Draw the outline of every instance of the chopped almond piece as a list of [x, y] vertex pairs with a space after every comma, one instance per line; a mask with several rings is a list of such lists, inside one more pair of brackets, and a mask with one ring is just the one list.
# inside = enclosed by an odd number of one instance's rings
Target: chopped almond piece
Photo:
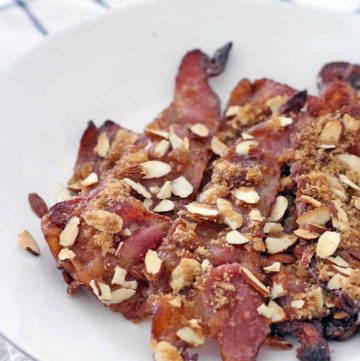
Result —
[[287, 295], [287, 291], [283, 288], [282, 284], [278, 283], [274, 283], [271, 288], [271, 298], [274, 299]]
[[120, 267], [117, 265], [116, 264], [115, 270], [111, 283], [113, 284], [122, 285], [124, 284], [127, 273], [127, 271], [121, 267]]
[[110, 141], [105, 131], [103, 134], [102, 132], [98, 138], [97, 143], [97, 144], [94, 150], [99, 156], [105, 158], [107, 155], [110, 148]]
[[73, 245], [78, 235], [79, 229], [80, 219], [77, 217], [72, 217], [68, 222], [63, 230], [60, 234], [59, 240], [59, 244], [64, 247], [69, 247]]
[[218, 198], [216, 201], [216, 204], [219, 211], [220, 211], [224, 218], [224, 223], [228, 225], [232, 230], [235, 230], [241, 227], [243, 223], [243, 217], [238, 213], [233, 210], [231, 202], [227, 200], [222, 198]]
[[84, 219], [87, 224], [93, 227], [102, 232], [107, 232], [113, 234], [117, 233], [121, 231], [123, 226], [123, 221], [121, 217], [114, 213], [109, 212], [104, 210], [92, 210], [94, 211], [89, 211], [84, 214]]
[[157, 254], [157, 252], [152, 250], [148, 250], [145, 257], [145, 268], [147, 273], [153, 276], [157, 276], [160, 272], [163, 261], [161, 260]]
[[228, 149], [228, 147], [221, 141], [215, 136], [214, 136], [211, 141], [211, 144], [210, 144], [212, 152], [215, 154], [222, 157], [227, 153]]
[[162, 213], [162, 212], [166, 212], [170, 211], [174, 209], [175, 205], [173, 201], [167, 199], [163, 199], [155, 208], [154, 206], [153, 212]]
[[348, 114], [345, 114], [342, 119], [346, 130], [352, 132], [357, 132], [359, 129], [360, 131], [360, 121], [358, 120], [357, 120]]
[[275, 254], [284, 251], [293, 245], [297, 241], [297, 237], [296, 237], [292, 235], [284, 235], [278, 238], [271, 237], [267, 237], [265, 240], [266, 247], [269, 254]]
[[280, 322], [284, 321], [286, 319], [286, 315], [283, 309], [274, 301], [270, 301], [268, 304], [268, 307], [272, 309], [273, 311], [271, 318], [271, 319], [273, 323]]
[[207, 259], [205, 259], [201, 264], [201, 269], [202, 273], [204, 273], [210, 268], [212, 268], [212, 266], [211, 262]]
[[326, 231], [326, 232], [321, 235], [318, 241], [316, 249], [316, 253], [318, 257], [322, 258], [326, 258], [330, 256], [335, 252], [341, 241], [340, 234], [335, 232]]
[[261, 282], [257, 279], [257, 278], [251, 271], [244, 267], [240, 267], [241, 272], [246, 280], [248, 281], [250, 285], [263, 295], [267, 297], [270, 296], [270, 292], [268, 288]]
[[346, 284], [348, 280], [348, 278], [338, 273], [337, 273], [328, 281], [327, 286], [327, 288], [330, 290], [335, 290], [342, 289]]
[[232, 105], [234, 106], [228, 106], [230, 107], [226, 110], [225, 117], [229, 118], [232, 117], [238, 116], [239, 113], [242, 107], [237, 105]]
[[340, 267], [336, 265], [331, 265], [331, 269], [337, 273], [339, 273], [343, 275], [343, 276], [350, 277], [352, 272], [353, 272], [353, 269], [346, 267]]
[[281, 127], [286, 127], [292, 124], [293, 123], [293, 119], [290, 117], [280, 116], [276, 119], [277, 121]]
[[158, 193], [157, 194], [157, 198], [160, 199], [167, 199], [171, 197], [172, 188], [172, 184], [170, 181], [166, 181], [160, 189]]
[[71, 260], [75, 258], [76, 255], [75, 254], [73, 251], [67, 248], [63, 248], [59, 253], [58, 255], [58, 259], [62, 261], [69, 259]]
[[349, 169], [358, 173], [360, 173], [360, 157], [350, 154], [346, 153], [342, 153], [342, 154], [337, 155], [337, 158], [348, 166]]
[[317, 208], [316, 208], [309, 211], [297, 217], [296, 222], [301, 228], [305, 228], [308, 224], [312, 224], [324, 226], [330, 219], [330, 211], [328, 207], [322, 206]]
[[269, 319], [271, 319], [273, 315], [274, 311], [274, 309], [269, 307], [264, 304], [261, 304], [257, 309], [258, 314], [263, 316]]
[[198, 123], [196, 124], [191, 126], [190, 129], [192, 133], [200, 137], [208, 137], [209, 135], [209, 129], [204, 125], [200, 123]]
[[143, 179], [148, 179], [159, 178], [164, 176], [171, 172], [171, 166], [168, 164], [160, 161], [152, 160], [148, 161], [141, 164], [142, 169], [145, 175], [144, 175]]
[[196, 347], [200, 346], [204, 344], [205, 338], [202, 332], [202, 330], [200, 326], [196, 328], [186, 326], [180, 329], [176, 332], [176, 334], [179, 338], [187, 343], [192, 347]]
[[160, 341], [162, 342], [157, 343], [154, 349], [154, 360], [157, 361], [184, 361], [184, 360], [180, 353], [177, 349], [176, 347], [165, 341]]
[[151, 207], [153, 203], [153, 200], [149, 199], [145, 199], [143, 202], [143, 206], [148, 210], [150, 210]]
[[346, 202], [347, 198], [346, 192], [340, 181], [335, 177], [328, 175], [326, 175], [327, 180], [330, 188], [334, 195], [338, 198]]
[[260, 199], [260, 197], [256, 190], [252, 188], [244, 187], [240, 187], [233, 192], [235, 196], [237, 199], [246, 203], [252, 204], [256, 204]]
[[342, 124], [339, 120], [333, 120], [326, 123], [321, 132], [318, 139], [320, 144], [335, 145], [339, 144], [340, 139], [342, 132], [343, 125]]
[[291, 307], [297, 309], [302, 309], [304, 307], [305, 303], [305, 301], [303, 300], [293, 300], [291, 303]]
[[250, 140], [254, 139], [254, 136], [251, 135], [245, 132], [243, 132], [242, 131], [241, 136], [244, 140]]
[[149, 192], [144, 186], [137, 182], [135, 182], [132, 180], [128, 178], [124, 178], [124, 181], [134, 190], [145, 198], [149, 199], [151, 198], [151, 194]]
[[111, 299], [102, 303], [105, 303], [107, 305], [115, 304], [119, 304], [122, 303], [130, 298], [135, 295], [136, 291], [135, 289], [127, 288], [121, 288], [111, 292]]
[[342, 174], [340, 174], [339, 177], [340, 181], [344, 184], [345, 184], [351, 188], [356, 189], [354, 190], [360, 191], [360, 187], [349, 179], [346, 175]]
[[280, 220], [284, 215], [288, 207], [288, 201], [286, 197], [282, 196], [277, 196], [275, 202], [275, 203], [270, 214], [270, 215], [267, 220], [275, 222]]
[[154, 151], [155, 155], [160, 158], [164, 156], [170, 148], [170, 142], [164, 139], [157, 144], [156, 145]]
[[265, 217], [262, 216], [260, 210], [256, 208], [253, 208], [249, 213], [249, 219], [252, 221], [261, 222], [265, 220]]
[[185, 148], [184, 144], [184, 140], [178, 136], [175, 132], [173, 127], [171, 125], [170, 130], [170, 132], [169, 139], [173, 150], [175, 150], [178, 148]]
[[90, 173], [82, 182], [81, 180], [81, 186], [83, 186], [85, 187], [93, 185], [99, 182], [99, 179], [97, 174], [93, 172], [94, 173]]
[[273, 114], [279, 112], [281, 107], [287, 102], [288, 98], [289, 97], [283, 96], [278, 95], [273, 97], [272, 97], [266, 101], [265, 105], [269, 107], [271, 110]]
[[334, 257], [329, 257], [326, 259], [335, 265], [336, 265], [340, 267], [349, 267], [349, 263], [345, 261], [342, 257], [338, 256]]
[[360, 210], [360, 198], [356, 198], [354, 201], [355, 208], [359, 210]]
[[234, 245], [239, 245], [244, 244], [249, 242], [250, 240], [244, 236], [239, 232], [235, 230], [234, 230], [227, 233], [226, 238], [227, 243]]
[[169, 302], [170, 305], [176, 308], [180, 308], [182, 305], [182, 303], [181, 296], [176, 296], [172, 298]]
[[251, 147], [257, 146], [258, 144], [258, 142], [253, 140], [245, 140], [247, 141], [243, 141], [237, 144], [236, 149], [236, 154], [241, 155], [248, 155]]
[[343, 232], [347, 231], [349, 229], [349, 225], [347, 213], [345, 212], [341, 206], [341, 204], [340, 200], [330, 201], [330, 207], [332, 222], [333, 227]]
[[107, 284], [100, 282], [96, 282], [95, 280], [91, 280], [89, 284], [91, 287], [94, 293], [102, 302], [109, 301], [111, 300], [111, 292], [110, 288]]
[[283, 232], [283, 228], [281, 224], [280, 223], [272, 222], [266, 222], [263, 228], [263, 232], [266, 234], [273, 233], [279, 233]]
[[191, 285], [194, 280], [201, 272], [201, 267], [200, 263], [193, 259], [187, 258], [182, 258], [178, 266], [172, 271], [170, 283], [171, 288], [175, 291], [179, 291], [186, 286]]
[[219, 215], [219, 211], [215, 208], [211, 206], [204, 204], [196, 202], [193, 202], [185, 206], [185, 207], [190, 213], [210, 218], [215, 218]]
[[69, 190], [61, 183], [57, 185], [55, 189], [55, 195], [57, 203], [62, 202], [73, 199], [72, 198], [72, 196]]
[[23, 248], [28, 251], [32, 254], [36, 256], [40, 256], [40, 249], [37, 243], [34, 238], [28, 231], [24, 230], [19, 234], [18, 241], [19, 245]]
[[193, 187], [191, 183], [183, 176], [181, 176], [172, 181], [172, 192], [173, 194], [182, 198], [187, 198], [193, 191]]
[[269, 266], [263, 268], [263, 269], [266, 273], [275, 272], [280, 272], [281, 267], [281, 263], [279, 262], [275, 262]]
[[315, 290], [315, 298], [318, 310], [322, 310], [324, 303], [324, 298], [323, 291], [321, 287], [317, 287]]
[[156, 135], [163, 138], [168, 139], [169, 137], [169, 132], [167, 131], [156, 129], [147, 128], [145, 131], [148, 133]]
[[313, 206], [316, 208], [321, 206], [322, 204], [322, 203], [312, 197], [305, 195], [301, 195], [300, 200], [304, 201], [304, 202]]
[[312, 232], [308, 230], [300, 228], [294, 231], [294, 235], [302, 239], [309, 240], [314, 240], [318, 238], [319, 238], [320, 235], [318, 233]]

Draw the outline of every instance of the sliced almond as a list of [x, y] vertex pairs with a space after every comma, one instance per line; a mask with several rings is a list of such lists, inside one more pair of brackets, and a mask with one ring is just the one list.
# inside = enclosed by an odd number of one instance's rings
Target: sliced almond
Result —
[[319, 235], [327, 231], [327, 228], [323, 226], [318, 225], [310, 223], [308, 224], [307, 225], [307, 229], [311, 232], [319, 234]]
[[153, 212], [160, 213], [164, 212], [168, 212], [174, 209], [175, 205], [173, 201], [167, 199], [163, 199], [160, 203], [158, 203], [156, 207], [153, 208]]
[[135, 289], [127, 288], [121, 288], [111, 292], [111, 299], [107, 301], [103, 302], [104, 303], [107, 305], [118, 304], [122, 303], [135, 295], [136, 291]]
[[167, 199], [171, 197], [172, 188], [172, 184], [170, 181], [166, 181], [160, 189], [158, 193], [157, 194], [157, 198], [160, 199]]
[[227, 185], [221, 184], [211, 184], [209, 188], [208, 188], [201, 192], [198, 198], [199, 202], [201, 202], [209, 204], [215, 204], [218, 198], [225, 197], [229, 194], [229, 189]]
[[316, 208], [321, 206], [322, 204], [322, 203], [312, 197], [305, 195], [301, 195], [300, 200], [302, 200], [302, 201], [315, 207]]
[[120, 267], [117, 265], [116, 264], [115, 270], [111, 283], [113, 284], [122, 285], [124, 284], [127, 273], [127, 271], [121, 267]]
[[242, 141], [236, 145], [236, 154], [241, 155], [248, 155], [251, 147], [254, 147], [258, 145], [258, 142], [254, 140], [245, 140], [247, 141]]
[[360, 121], [358, 120], [357, 120], [348, 114], [345, 114], [342, 119], [346, 130], [352, 132], [357, 132], [359, 129], [360, 131]]
[[91, 287], [94, 293], [102, 302], [109, 301], [111, 300], [111, 292], [110, 288], [107, 284], [100, 282], [96, 282], [95, 280], [91, 280], [89, 284]]
[[326, 175], [327, 180], [330, 188], [334, 195], [338, 198], [344, 201], [348, 200], [347, 199], [346, 191], [340, 182], [336, 177], [328, 175]]
[[226, 234], [226, 239], [227, 243], [234, 245], [239, 245], [244, 244], [249, 242], [250, 240], [243, 235], [239, 232], [235, 230], [231, 231]]
[[272, 284], [271, 291], [271, 297], [272, 299], [276, 299], [283, 296], [287, 295], [287, 291], [283, 288], [282, 284], [276, 282]]
[[343, 125], [342, 124], [339, 120], [331, 120], [326, 123], [323, 128], [320, 134], [318, 139], [319, 143], [324, 144], [335, 145], [339, 144], [339, 142], [342, 132]]
[[275, 272], [280, 272], [281, 267], [281, 263], [279, 262], [274, 262], [274, 263], [270, 265], [263, 268], [263, 269], [266, 273]]
[[147, 128], [146, 131], [147, 133], [156, 135], [163, 138], [168, 139], [169, 137], [169, 132], [167, 131], [156, 129]]
[[235, 197], [239, 200], [249, 204], [256, 204], [260, 199], [260, 197], [256, 190], [252, 188], [245, 187], [241, 187], [233, 191]]
[[172, 186], [172, 192], [173, 194], [182, 198], [187, 198], [193, 191], [193, 187], [191, 183], [183, 176], [180, 176], [171, 182]]
[[265, 243], [267, 248], [267, 252], [270, 254], [274, 254], [279, 253], [284, 251], [296, 243], [297, 239], [298, 238], [292, 235], [283, 235], [283, 236], [276, 238], [272, 237], [268, 237], [265, 239]]
[[287, 102], [288, 98], [288, 97], [278, 95], [273, 97], [272, 97], [266, 101], [265, 105], [269, 107], [271, 110], [273, 114], [279, 112], [281, 107]]
[[151, 198], [151, 194], [149, 192], [144, 186], [137, 182], [135, 182], [132, 180], [128, 178], [124, 178], [124, 181], [134, 190], [139, 194], [144, 197], [144, 198], [149, 199]]
[[153, 203], [153, 200], [149, 199], [145, 199], [143, 202], [143, 205], [145, 209], [150, 210], [151, 207]]
[[152, 250], [148, 250], [145, 257], [145, 268], [147, 273], [153, 276], [157, 276], [160, 272], [163, 261], [161, 260], [157, 254], [157, 252]]
[[360, 191], [360, 187], [349, 179], [346, 175], [342, 174], [340, 174], [339, 177], [340, 181], [344, 184], [345, 184], [351, 188], [356, 189], [354, 190]]
[[262, 216], [260, 210], [256, 208], [252, 208], [249, 213], [249, 217], [250, 221], [261, 222], [263, 222], [265, 219], [266, 218]]
[[175, 132], [173, 127], [171, 126], [170, 128], [170, 132], [169, 139], [173, 150], [175, 150], [179, 148], [184, 148], [184, 140], [178, 136]]
[[154, 149], [154, 152], [156, 156], [160, 158], [164, 156], [170, 148], [170, 142], [164, 139], [157, 143]]
[[250, 140], [254, 139], [254, 135], [253, 137], [252, 135], [245, 132], [242, 132], [241, 135], [242, 139], [245, 140]]
[[171, 166], [168, 164], [160, 161], [152, 160], [148, 161], [141, 164], [142, 169], [145, 175], [144, 175], [143, 179], [148, 179], [159, 178], [164, 176], [171, 172]]
[[230, 105], [226, 111], [225, 116], [227, 118], [229, 118], [233, 117], [238, 116], [238, 115], [242, 107], [238, 105], [232, 105], [231, 107]]
[[212, 152], [215, 154], [222, 157], [227, 153], [228, 149], [228, 147], [221, 141], [215, 136], [214, 136], [211, 141], [211, 144], [210, 144]]
[[59, 183], [55, 189], [55, 192], [56, 202], [62, 202], [67, 201], [72, 199], [72, 196], [70, 192], [67, 187], [60, 183], [60, 185]]
[[93, 227], [102, 232], [105, 232], [113, 234], [117, 233], [121, 231], [123, 226], [123, 221], [121, 217], [114, 213], [98, 209], [100, 210], [95, 210], [89, 211], [84, 214], [84, 219], [87, 224]]
[[102, 132], [98, 138], [97, 143], [97, 144], [94, 150], [99, 156], [105, 158], [107, 155], [110, 148], [110, 141], [105, 131], [103, 134]]
[[72, 217], [67, 223], [65, 227], [61, 233], [60, 234], [59, 240], [59, 244], [64, 247], [69, 247], [73, 245], [74, 244], [79, 232], [80, 219], [77, 217]]
[[71, 260], [75, 258], [76, 255], [75, 254], [73, 251], [67, 248], [63, 248], [59, 253], [58, 255], [58, 259], [62, 261], [69, 259]]
[[298, 229], [294, 231], [294, 235], [295, 235], [299, 238], [307, 240], [314, 240], [318, 238], [319, 238], [320, 235], [318, 233], [312, 232], [306, 229], [298, 228], [300, 229]]
[[348, 278], [338, 273], [337, 273], [328, 281], [327, 286], [327, 288], [330, 290], [336, 290], [341, 289], [345, 286], [348, 281]]
[[349, 223], [347, 214], [343, 209], [341, 205], [341, 201], [340, 200], [330, 201], [330, 207], [332, 223], [333, 227], [340, 231], [344, 232], [348, 230], [349, 228]]
[[320, 144], [319, 143], [318, 148], [323, 149], [327, 149], [325, 150], [331, 149], [335, 149], [336, 147], [336, 145], [326, 144]]
[[261, 304], [257, 309], [258, 314], [267, 318], [270, 319], [272, 318], [274, 311], [274, 309], [269, 307], [264, 304]]
[[211, 262], [207, 259], [205, 259], [201, 264], [201, 269], [202, 273], [208, 272], [206, 271], [211, 268], [212, 268], [212, 266]]
[[356, 198], [355, 200], [354, 198], [354, 204], [356, 209], [359, 210], [360, 210], [360, 198]]
[[21, 247], [28, 251], [32, 254], [36, 256], [40, 256], [40, 249], [37, 243], [34, 238], [27, 230], [23, 230], [19, 235], [18, 238], [18, 242]]
[[346, 164], [349, 169], [358, 173], [360, 173], [360, 157], [347, 153], [343, 153], [338, 155], [337, 156], [337, 157], [339, 160], [345, 164]]
[[338, 256], [334, 257], [328, 257], [327, 260], [333, 264], [338, 266], [341, 267], [349, 267], [349, 263], [345, 261], [342, 257]]
[[219, 211], [220, 211], [224, 218], [224, 223], [228, 225], [232, 230], [235, 230], [241, 227], [243, 223], [243, 217], [238, 213], [233, 210], [231, 202], [227, 200], [222, 198], [218, 198], [216, 201], [216, 204]]
[[97, 174], [93, 172], [92, 172], [82, 181], [81, 182], [81, 186], [85, 187], [93, 185], [99, 182], [99, 179]]
[[209, 129], [204, 125], [200, 123], [198, 123], [196, 124], [191, 126], [190, 129], [192, 133], [200, 137], [208, 137], [209, 135]]
[[330, 212], [329, 208], [325, 206], [321, 206], [321, 207], [316, 208], [309, 211], [297, 217], [296, 222], [301, 228], [305, 228], [309, 224], [313, 224], [323, 226], [330, 220]]
[[160, 341], [162, 342], [157, 343], [154, 349], [154, 360], [157, 361], [184, 361], [183, 357], [182, 357], [180, 352], [178, 351], [176, 347], [165, 341]]
[[186, 327], [188, 326], [179, 329], [176, 333], [177, 337], [189, 344], [192, 347], [198, 347], [204, 344], [205, 338], [202, 332], [201, 327], [199, 328]]
[[284, 215], [288, 207], [288, 201], [286, 197], [282, 196], [277, 196], [275, 202], [275, 203], [270, 214], [270, 215], [267, 220], [275, 222], [280, 220]]
[[283, 116], [279, 116], [277, 119], [278, 122], [281, 127], [286, 127], [292, 124], [293, 123], [293, 119], [290, 117]]
[[191, 285], [194, 280], [197, 276], [201, 274], [201, 267], [200, 263], [193, 259], [187, 258], [182, 258], [178, 266], [172, 271], [170, 283], [171, 288], [175, 291], [178, 291], [187, 286]]
[[286, 319], [286, 315], [283, 309], [274, 301], [270, 301], [268, 304], [268, 307], [274, 310], [273, 311], [271, 318], [272, 322], [275, 323], [284, 321]]
[[244, 267], [240, 267], [241, 272], [244, 277], [249, 283], [250, 285], [263, 295], [267, 297], [270, 296], [270, 292], [268, 288], [261, 282], [257, 279], [257, 278], [251, 271]]
[[321, 287], [317, 287], [314, 294], [316, 303], [318, 310], [322, 310], [324, 303], [324, 298], [323, 291]]
[[304, 307], [305, 303], [305, 301], [303, 300], [293, 300], [291, 303], [291, 307], [297, 309], [302, 309]]
[[283, 232], [283, 228], [281, 224], [280, 223], [272, 222], [267, 222], [264, 224], [263, 231], [265, 234], [274, 233], [279, 233]]
[[354, 270], [348, 267], [340, 267], [336, 265], [331, 265], [331, 269], [337, 273], [339, 273], [344, 276], [346, 277], [350, 277], [353, 271]]
[[182, 301], [181, 296], [176, 296], [174, 297], [168, 302], [172, 307], [179, 308], [182, 306]]
[[334, 254], [341, 241], [340, 234], [336, 232], [325, 231], [320, 237], [317, 244], [316, 251], [317, 256], [321, 258], [326, 258]]
[[215, 207], [208, 205], [196, 202], [193, 202], [185, 206], [185, 207], [190, 213], [210, 218], [216, 218], [219, 214], [219, 212]]

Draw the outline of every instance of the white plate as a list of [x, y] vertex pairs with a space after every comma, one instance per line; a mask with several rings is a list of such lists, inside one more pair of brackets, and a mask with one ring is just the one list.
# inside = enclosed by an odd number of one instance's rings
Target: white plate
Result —
[[[245, 3], [233, 0], [212, 1], [206, 0], [178, 0], [174, 1], [155, 1], [126, 7], [82, 26], [53, 37], [25, 56], [0, 77], [0, 160], [1, 164], [0, 217], [1, 258], [0, 267], [0, 332], [36, 359], [52, 361], [151, 360], [151, 354], [148, 348], [149, 332], [148, 325], [133, 325], [102, 307], [93, 297], [81, 292], [73, 297], [67, 296], [64, 284], [39, 230], [39, 224], [27, 206], [27, 192], [38, 191], [52, 204], [54, 187], [70, 175], [80, 136], [88, 119], [93, 119], [99, 123], [108, 118], [134, 130], [139, 130], [169, 103], [172, 94], [174, 79], [180, 59], [186, 51], [195, 47], [211, 52], [229, 40], [235, 42], [226, 73], [212, 82], [224, 100], [241, 77], [271, 77], [299, 88], [315, 89], [315, 77], [321, 65], [328, 61], [341, 59], [355, 62], [360, 60], [360, 48], [355, 41], [360, 38], [360, 20], [358, 16], [339, 14], [285, 4]], [[35, 258], [20, 249], [16, 243], [17, 232], [26, 227], [41, 241], [42, 257]], [[358, 361], [359, 337], [348, 342], [332, 344], [333, 360]], [[258, 360], [283, 360], [294, 359], [294, 352], [270, 351], [264, 348]], [[207, 361], [220, 359], [213, 344], [205, 350], [203, 360]]]

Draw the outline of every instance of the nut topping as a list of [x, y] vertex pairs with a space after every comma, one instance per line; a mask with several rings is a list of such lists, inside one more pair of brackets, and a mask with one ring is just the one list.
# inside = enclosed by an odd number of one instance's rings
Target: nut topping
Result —
[[322, 206], [317, 208], [316, 208], [309, 211], [297, 217], [296, 222], [301, 228], [306, 228], [307, 225], [312, 224], [324, 226], [330, 219], [330, 211], [328, 207]]
[[101, 133], [99, 137], [98, 136], [97, 144], [94, 150], [100, 157], [105, 158], [107, 155], [110, 148], [110, 142], [106, 132], [102, 132], [104, 133]]
[[212, 152], [215, 154], [222, 157], [227, 153], [228, 149], [228, 147], [221, 141], [215, 136], [214, 136], [211, 141], [211, 144], [210, 144]]
[[121, 267], [120, 267], [117, 265], [116, 264], [115, 270], [111, 283], [113, 284], [122, 285], [124, 284], [127, 273], [127, 271]]
[[346, 164], [349, 169], [358, 173], [360, 173], [360, 157], [350, 154], [346, 153], [342, 153], [342, 154], [337, 155], [337, 158], [345, 164]]
[[176, 347], [165, 341], [160, 341], [162, 342], [157, 343], [154, 349], [154, 360], [157, 361], [184, 361], [183, 358], [180, 353], [177, 349]]
[[326, 231], [326, 232], [321, 235], [318, 241], [316, 249], [316, 253], [318, 257], [322, 258], [326, 258], [330, 256], [335, 252], [341, 241], [340, 234], [335, 232]]
[[121, 288], [111, 292], [111, 299], [102, 302], [106, 304], [106, 305], [117, 304], [119, 304], [127, 300], [136, 294], [136, 290], [129, 288]]
[[256, 190], [252, 188], [245, 187], [241, 187], [233, 191], [234, 194], [237, 199], [246, 203], [252, 204], [256, 204], [260, 199], [260, 197]]
[[196, 347], [200, 346], [204, 344], [205, 338], [203, 334], [201, 326], [197, 323], [193, 322], [190, 322], [194, 320], [189, 320], [190, 327], [187, 326], [180, 329], [176, 332], [176, 334], [179, 338], [187, 343], [192, 347]]
[[201, 216], [202, 216], [210, 218], [216, 218], [219, 214], [219, 212], [215, 207], [208, 205], [196, 202], [193, 202], [185, 206], [188, 212]]
[[264, 304], [261, 304], [257, 309], [258, 314], [265, 317], [269, 319], [271, 319], [272, 316], [274, 312], [274, 309], [269, 307]]
[[342, 119], [346, 130], [352, 132], [357, 132], [359, 129], [360, 131], [360, 121], [358, 120], [357, 120], [348, 114], [345, 114]]
[[154, 206], [153, 212], [162, 213], [162, 212], [166, 212], [170, 211], [174, 209], [175, 205], [173, 201], [167, 199], [163, 199], [155, 208]]
[[354, 190], [360, 191], [360, 187], [349, 179], [346, 175], [342, 174], [340, 174], [339, 177], [340, 181], [344, 184], [345, 184], [351, 188], [356, 189]]
[[56, 200], [58, 203], [72, 199], [72, 196], [69, 190], [61, 183], [57, 185], [55, 189], [55, 194]]
[[334, 257], [328, 257], [327, 260], [331, 262], [331, 263], [340, 267], [349, 267], [349, 263], [345, 261], [342, 257], [338, 256]]
[[270, 297], [270, 292], [268, 288], [261, 282], [257, 279], [257, 278], [251, 271], [246, 268], [241, 266], [240, 269], [242, 274], [249, 284], [264, 296], [268, 297], [269, 295]]
[[68, 222], [63, 230], [60, 234], [59, 240], [59, 244], [64, 247], [69, 247], [73, 245], [74, 244], [79, 232], [79, 228], [80, 220], [78, 217], [72, 217]]
[[301, 195], [300, 200], [302, 200], [302, 201], [315, 207], [316, 208], [320, 207], [322, 204], [322, 203], [312, 197], [305, 195]]
[[142, 169], [145, 175], [144, 175], [143, 179], [148, 179], [159, 178], [164, 176], [171, 172], [171, 166], [168, 164], [160, 161], [152, 160], [148, 161], [141, 164]]
[[169, 137], [169, 132], [167, 131], [156, 129], [146, 128], [146, 130], [145, 130], [147, 133], [156, 135], [163, 138], [168, 139]]
[[158, 193], [157, 194], [157, 198], [160, 199], [167, 199], [171, 197], [172, 187], [172, 185], [170, 181], [166, 181], [160, 189]]
[[89, 284], [91, 287], [94, 293], [98, 298], [100, 300], [103, 302], [112, 300], [111, 299], [111, 292], [110, 288], [107, 284], [100, 282], [96, 282], [95, 280], [91, 280]]
[[23, 248], [30, 252], [32, 254], [36, 256], [40, 256], [40, 249], [37, 243], [33, 237], [28, 231], [24, 230], [19, 234], [18, 241], [19, 245]]
[[281, 127], [286, 127], [292, 124], [293, 123], [293, 119], [290, 117], [280, 116], [276, 119], [277, 121]]
[[152, 250], [148, 250], [145, 257], [145, 268], [147, 273], [153, 276], [157, 276], [160, 272], [163, 261], [161, 260], [157, 254], [157, 252]]
[[319, 238], [320, 235], [318, 233], [312, 232], [308, 230], [300, 228], [294, 231], [294, 235], [298, 237], [299, 238], [307, 240], [314, 240], [318, 238]]
[[191, 183], [183, 176], [181, 176], [172, 181], [172, 192], [173, 194], [182, 198], [187, 198], [193, 191], [193, 187]]
[[231, 202], [225, 199], [221, 198], [217, 198], [216, 203], [218, 209], [221, 213], [222, 214], [224, 223], [228, 225], [232, 230], [235, 230], [241, 227], [243, 223], [243, 217], [238, 213], [233, 210]]
[[170, 132], [169, 139], [173, 150], [175, 150], [178, 148], [183, 148], [185, 147], [184, 140], [177, 135], [174, 130], [173, 126], [170, 127]]
[[280, 272], [281, 267], [281, 263], [279, 262], [274, 262], [274, 263], [268, 266], [263, 268], [263, 269], [266, 273], [275, 272]]
[[132, 180], [128, 178], [124, 178], [124, 181], [134, 190], [139, 194], [144, 197], [144, 198], [149, 199], [151, 198], [151, 194], [149, 192], [144, 186], [137, 182], [135, 182]]
[[170, 142], [164, 139], [157, 143], [154, 149], [154, 152], [156, 156], [160, 158], [164, 156], [170, 148]]
[[305, 303], [305, 301], [303, 300], [293, 300], [291, 303], [291, 307], [297, 309], [302, 309], [304, 307]]
[[99, 182], [99, 179], [97, 174], [93, 172], [92, 172], [82, 181], [81, 182], [81, 186], [85, 187], [93, 185]]
[[171, 288], [175, 291], [180, 291], [183, 287], [191, 285], [194, 280], [197, 276], [201, 274], [201, 267], [200, 263], [193, 259], [187, 258], [182, 258], [178, 266], [172, 271], [170, 283]]
[[318, 139], [320, 144], [335, 145], [339, 144], [339, 142], [342, 132], [343, 125], [342, 124], [339, 120], [333, 120], [326, 123], [321, 132]]
[[241, 155], [248, 155], [251, 147], [257, 146], [258, 144], [258, 142], [253, 140], [245, 140], [247, 141], [243, 141], [237, 144], [236, 149], [236, 154]]
[[209, 129], [204, 125], [200, 123], [198, 123], [196, 124], [191, 126], [190, 129], [192, 133], [200, 137], [208, 137], [209, 135]]
[[356, 198], [355, 200], [354, 198], [354, 204], [356, 209], [359, 210], [360, 210], [360, 198]]
[[117, 233], [121, 231], [123, 226], [123, 221], [121, 217], [114, 213], [109, 212], [104, 210], [92, 210], [94, 211], [89, 211], [84, 214], [84, 219], [87, 224], [93, 227], [102, 232], [105, 232], [113, 234]]
[[287, 293], [287, 291], [283, 288], [282, 284], [276, 282], [272, 284], [271, 291], [271, 298], [274, 299], [285, 296]]
[[284, 215], [288, 207], [288, 201], [286, 197], [282, 196], [277, 196], [275, 202], [275, 203], [270, 214], [270, 215], [267, 220], [275, 222], [280, 220]]
[[293, 245], [297, 241], [297, 237], [296, 237], [292, 235], [284, 235], [278, 238], [271, 237], [267, 237], [265, 240], [266, 247], [269, 254], [275, 254], [284, 251]]
[[330, 290], [335, 290], [342, 289], [346, 284], [348, 280], [347, 277], [344, 276], [339, 273], [337, 273], [328, 281], [327, 286], [327, 288]]
[[58, 259], [62, 261], [69, 259], [71, 260], [75, 258], [76, 255], [75, 254], [73, 251], [67, 248], [63, 248], [59, 253], [58, 255]]
[[284, 321], [286, 319], [286, 315], [283, 309], [274, 301], [271, 301], [268, 303], [268, 307], [272, 309], [273, 311], [271, 318], [271, 320], [273, 323], [280, 322]]
[[234, 245], [239, 245], [244, 244], [249, 242], [250, 240], [243, 235], [239, 232], [235, 230], [234, 230], [227, 233], [226, 238], [227, 243]]

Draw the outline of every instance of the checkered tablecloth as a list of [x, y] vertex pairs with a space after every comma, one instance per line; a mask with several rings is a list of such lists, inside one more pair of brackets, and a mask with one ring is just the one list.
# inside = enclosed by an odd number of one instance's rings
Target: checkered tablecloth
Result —
[[[0, 71], [8, 66], [17, 58], [28, 50], [41, 42], [45, 37], [50, 36], [60, 30], [90, 19], [127, 4], [135, 2], [140, 0], [0, 0]], [[325, 7], [335, 9], [339, 11], [348, 11], [360, 13], [360, 0], [261, 0], [264, 1], [287, 1], [292, 3], [296, 6], [302, 6], [307, 5]], [[30, 361], [29, 359], [0, 336], [0, 361]]]

